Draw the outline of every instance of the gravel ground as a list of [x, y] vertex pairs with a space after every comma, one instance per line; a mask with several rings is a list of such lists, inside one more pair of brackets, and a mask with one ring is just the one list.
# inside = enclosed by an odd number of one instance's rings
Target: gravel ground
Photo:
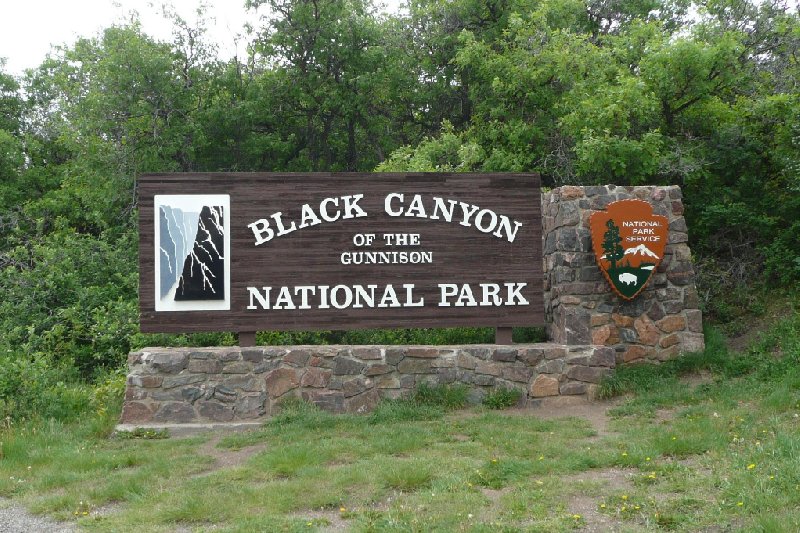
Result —
[[24, 508], [11, 504], [7, 499], [0, 501], [0, 533], [36, 533], [40, 532], [53, 533], [72, 533], [76, 530], [73, 524], [61, 522], [56, 522], [48, 518], [30, 514]]

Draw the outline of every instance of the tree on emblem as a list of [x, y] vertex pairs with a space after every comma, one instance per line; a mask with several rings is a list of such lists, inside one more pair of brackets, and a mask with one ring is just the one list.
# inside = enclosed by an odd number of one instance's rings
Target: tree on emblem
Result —
[[617, 262], [624, 257], [624, 250], [621, 244], [622, 240], [619, 233], [619, 229], [614, 223], [612, 219], [609, 219], [606, 224], [608, 229], [604, 234], [604, 239], [602, 245], [605, 257], [611, 264], [611, 270], [615, 270], [617, 267]]

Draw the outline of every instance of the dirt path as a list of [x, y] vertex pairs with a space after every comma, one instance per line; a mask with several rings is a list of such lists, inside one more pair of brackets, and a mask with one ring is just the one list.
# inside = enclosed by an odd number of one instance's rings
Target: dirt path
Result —
[[225, 434], [217, 432], [209, 440], [198, 448], [198, 454], [212, 457], [215, 462], [207, 469], [198, 475], [206, 475], [217, 470], [236, 467], [241, 465], [254, 455], [266, 449], [266, 444], [258, 444], [241, 448], [237, 450], [216, 447]]
[[34, 515], [30, 513], [20, 506], [11, 504], [10, 500], [3, 498], [0, 501], [0, 533], [28, 533], [37, 532], [60, 533], [71, 533], [75, 531], [74, 524], [66, 522], [57, 522], [45, 517]]
[[531, 408], [520, 409], [520, 412], [540, 418], [549, 419], [573, 417], [587, 420], [596, 432], [598, 437], [603, 437], [612, 433], [609, 429], [610, 418], [607, 413], [608, 410], [619, 405], [622, 401], [590, 401], [580, 397], [554, 397], [543, 399], [539, 405]]
[[[617, 491], [633, 487], [632, 480], [638, 470], [625, 468], [604, 468], [563, 476], [563, 487], [573, 489], [567, 501], [567, 513], [579, 516], [584, 525], [578, 530], [589, 533], [631, 530], [632, 524], [623, 522], [614, 517], [600, 512], [597, 497], [585, 493], [599, 484], [606, 490]], [[582, 398], [555, 397], [542, 401], [538, 406], [524, 410], [530, 415], [543, 419], [576, 418], [587, 420], [596, 432], [596, 438], [608, 437], [614, 433], [609, 427], [610, 421], [608, 410], [620, 404], [623, 400], [605, 401], [589, 401]]]

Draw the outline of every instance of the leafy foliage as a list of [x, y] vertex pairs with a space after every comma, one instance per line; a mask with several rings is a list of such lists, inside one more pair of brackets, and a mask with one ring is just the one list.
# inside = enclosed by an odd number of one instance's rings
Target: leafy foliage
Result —
[[457, 409], [465, 406], [467, 402], [468, 389], [464, 384], [446, 385], [430, 385], [425, 383], [421, 383], [414, 392], [412, 399], [415, 402], [422, 405], [436, 406], [448, 410]]
[[[797, 87], [788, 80], [797, 74], [797, 64], [791, 55], [798, 48], [798, 16], [779, 2], [758, 3], [741, 0], [694, 5], [698, 15], [686, 18], [688, 3], [649, 2], [633, 3], [603, 3], [556, 0], [525, 6], [479, 27], [464, 27], [450, 60], [469, 89], [471, 118], [457, 127], [445, 123], [439, 135], [397, 151], [379, 168], [387, 170], [416, 170], [539, 171], [548, 186], [569, 183], [682, 184], [694, 250], [733, 273], [744, 264], [743, 276], [730, 275], [708, 288], [718, 295], [743, 282], [751, 283], [764, 273], [770, 282], [796, 283], [799, 249], [794, 234], [800, 210], [798, 202]], [[454, 14], [471, 3], [464, 0], [452, 3]]]
[[523, 391], [508, 387], [497, 387], [489, 392], [483, 399], [482, 402], [486, 407], [497, 410], [506, 409], [518, 404], [519, 400], [523, 393]]

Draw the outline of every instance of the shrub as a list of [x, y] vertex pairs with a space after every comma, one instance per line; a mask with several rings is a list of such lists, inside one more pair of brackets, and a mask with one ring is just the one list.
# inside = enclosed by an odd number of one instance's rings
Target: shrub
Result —
[[103, 417], [116, 414], [121, 407], [126, 385], [126, 374], [125, 369], [119, 368], [109, 373], [95, 385], [91, 402], [91, 405], [94, 411], [98, 416]]
[[508, 387], [499, 387], [490, 391], [484, 398], [482, 402], [487, 408], [500, 410], [509, 408], [517, 404], [522, 393], [520, 390]]
[[297, 426], [305, 428], [317, 428], [330, 427], [336, 423], [335, 417], [329, 413], [322, 410], [319, 407], [312, 403], [296, 397], [289, 397], [282, 400], [279, 404], [279, 412], [269, 420], [268, 425], [274, 427], [279, 428], [293, 426]]
[[10, 420], [21, 420], [37, 418], [53, 418], [61, 420], [74, 420], [89, 409], [92, 399], [91, 387], [77, 382], [74, 369], [64, 365], [57, 365], [50, 358], [39, 355], [31, 357], [11, 352], [0, 357], [0, 418]]
[[[364, 345], [382, 344], [391, 345], [441, 345], [464, 344], [492, 344], [495, 340], [495, 328], [459, 327], [449, 328], [413, 328], [318, 331], [281, 331], [259, 332], [257, 336], [257, 343], [265, 345], [329, 345], [333, 344]], [[513, 340], [518, 343], [541, 342], [547, 341], [543, 327], [520, 327], [513, 330]]]
[[447, 411], [464, 407], [467, 403], [468, 388], [464, 385], [459, 384], [451, 385], [433, 385], [422, 383], [410, 396], [393, 400], [385, 399], [380, 402], [370, 416], [370, 423], [386, 423], [421, 420], [429, 420], [441, 417]]
[[451, 410], [461, 408], [465, 406], [467, 401], [468, 388], [464, 385], [460, 384], [450, 385], [430, 385], [422, 382], [417, 388], [412, 396], [412, 400], [419, 404], [440, 407], [446, 410]]

